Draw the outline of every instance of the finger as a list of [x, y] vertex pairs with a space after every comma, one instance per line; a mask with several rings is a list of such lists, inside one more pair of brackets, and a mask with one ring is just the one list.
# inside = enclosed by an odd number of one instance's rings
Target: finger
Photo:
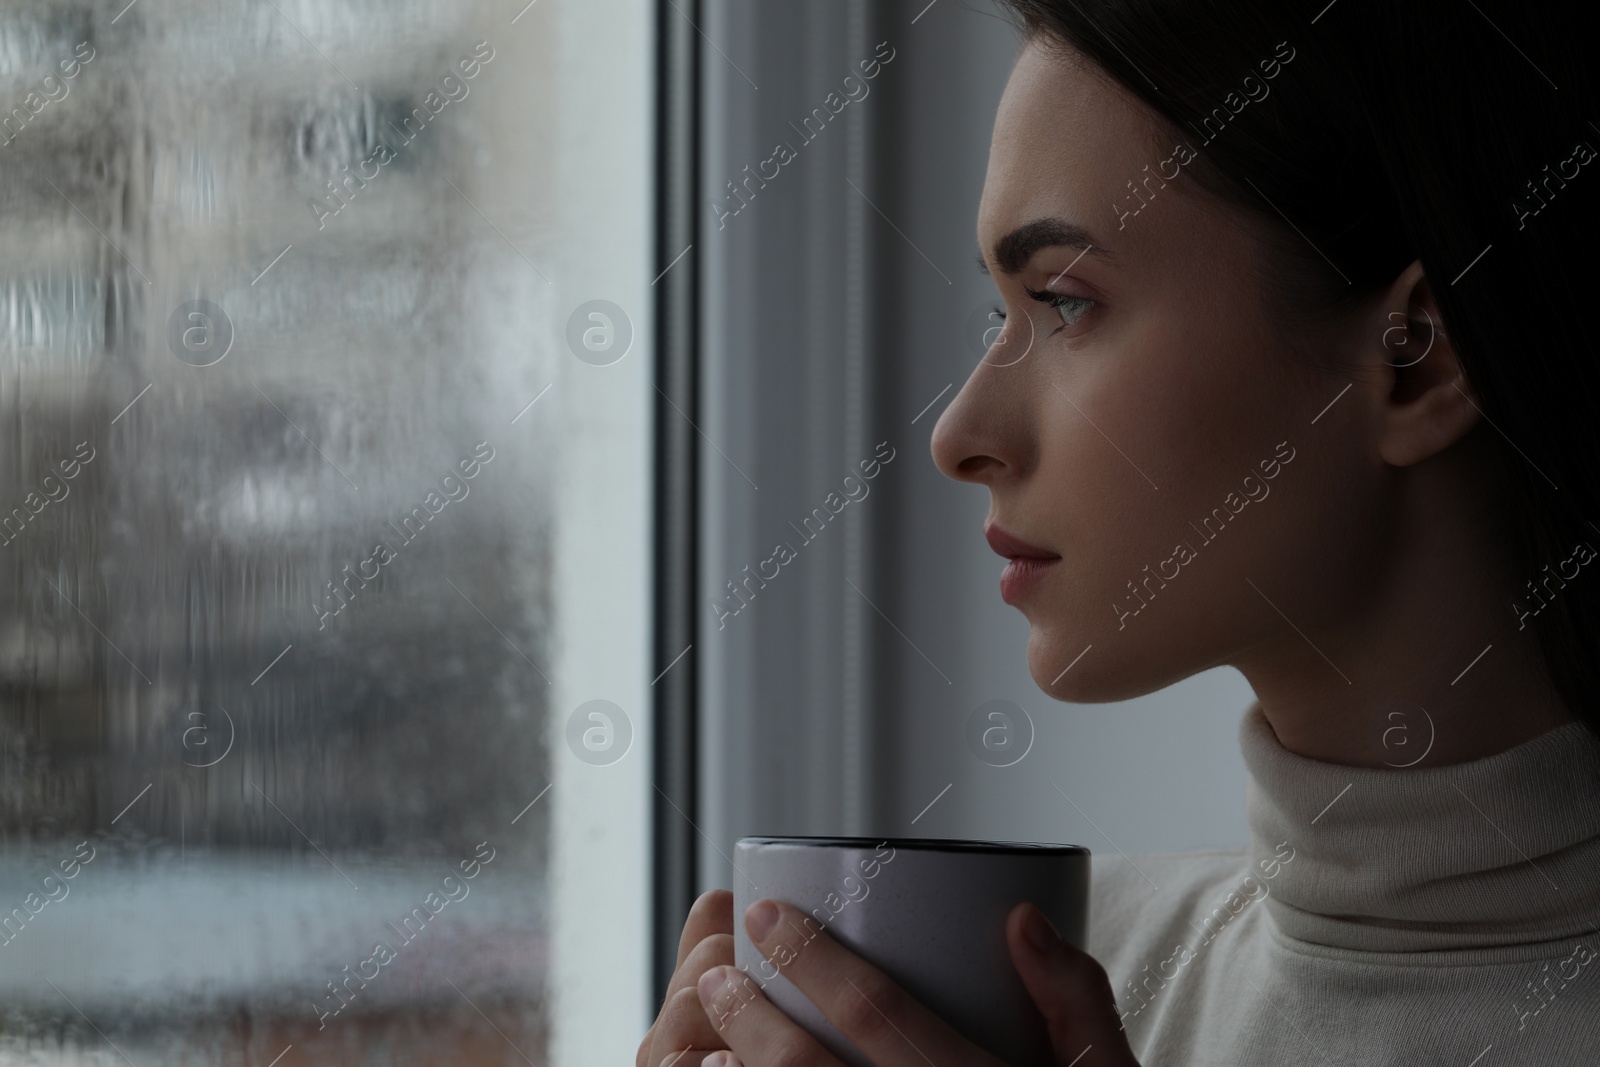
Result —
[[670, 980], [664, 1006], [669, 1003], [684, 990], [692, 990], [706, 971], [718, 965], [735, 963], [734, 939], [730, 933], [717, 933], [709, 936], [694, 947]]
[[1061, 939], [1049, 921], [1036, 906], [1026, 902], [1015, 907], [1007, 917], [1007, 940], [1016, 969], [1045, 1019], [1057, 1061], [1067, 1063], [1083, 1057], [1080, 1067], [1139, 1067], [1118, 1013], [1109, 977], [1096, 959]]
[[733, 934], [733, 895], [729, 890], [715, 889], [701, 894], [693, 904], [681, 932], [677, 955], [677, 966], [681, 966], [695, 946], [709, 936], [719, 933]]
[[964, 1064], [1001, 1066], [997, 1059], [976, 1047], [889, 977], [835, 940], [814, 918], [785, 903], [763, 899], [749, 907], [745, 919], [748, 934], [764, 956], [820, 1009], [833, 1026], [855, 1043], [877, 1067], [924, 1067], [933, 1052]]
[[727, 1050], [687, 1049], [669, 1053], [657, 1064], [652, 1064], [652, 1067], [704, 1067], [711, 1062], [711, 1058], [721, 1053], [726, 1054]]
[[702, 1067], [742, 1067], [741, 1063], [735, 1054], [727, 1050], [710, 1054], [703, 1062]]
[[[665, 995], [661, 1013], [643, 1038], [636, 1060], [636, 1067], [655, 1067], [650, 1058], [652, 1047], [661, 1030], [668, 1010], [685, 990], [693, 990], [701, 975], [712, 966], [734, 963], [734, 943], [731, 933], [717, 933], [707, 937], [690, 949], [673, 975]], [[711, 1040], [714, 1031], [705, 1020], [697, 1002], [693, 1002], [694, 1013], [699, 1016], [698, 1022], [690, 1018], [688, 1027], [674, 1034], [672, 1040], [678, 1049], [687, 1046], [714, 1049], [722, 1047], [721, 1040]]]
[[[663, 1006], [684, 983], [676, 982], [687, 958], [697, 945], [710, 936], [720, 933], [732, 934], [733, 928], [732, 920], [733, 900], [732, 894], [729, 890], [713, 889], [702, 893], [692, 905], [680, 935], [674, 977], [663, 1000]], [[636, 1059], [636, 1067], [647, 1067], [647, 1057], [656, 1027], [653, 1023], [642, 1040]], [[686, 984], [691, 987], [705, 968], [700, 968], [694, 972]]]
[[726, 1054], [728, 1050], [724, 1049], [709, 1050], [691, 1048], [678, 1050], [666, 1053], [658, 1062], [652, 1062], [652, 1067], [702, 1067], [711, 1062], [711, 1058], [721, 1053]]
[[650, 1050], [644, 1062], [650, 1067], [665, 1067], [673, 1054], [694, 1049], [708, 1051], [726, 1048], [728, 1043], [708, 1019], [695, 986], [689, 986], [680, 990], [669, 999], [653, 1028]]
[[736, 968], [723, 966], [707, 971], [697, 987], [705, 1012], [739, 1062], [758, 1064], [782, 1064], [786, 1067], [845, 1067], [839, 1061], [765, 997], [751, 978]]

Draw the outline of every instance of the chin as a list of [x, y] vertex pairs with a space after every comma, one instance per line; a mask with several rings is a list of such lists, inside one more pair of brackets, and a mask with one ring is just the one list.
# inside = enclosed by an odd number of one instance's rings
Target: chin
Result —
[[1042, 691], [1056, 700], [1077, 703], [1106, 703], [1132, 699], [1155, 691], [1181, 679], [1183, 674], [1172, 675], [1159, 664], [1149, 662], [1123, 639], [1128, 635], [1113, 635], [1109, 642], [1104, 635], [1090, 636], [1075, 627], [1030, 620], [1028, 663], [1030, 675]]
[[1030, 628], [1027, 653], [1029, 672], [1036, 685], [1047, 694], [1059, 700], [1088, 703], [1097, 702], [1103, 699], [1094, 695], [1103, 686], [1104, 644], [1094, 642], [1075, 627], [1056, 622], [1029, 618]]

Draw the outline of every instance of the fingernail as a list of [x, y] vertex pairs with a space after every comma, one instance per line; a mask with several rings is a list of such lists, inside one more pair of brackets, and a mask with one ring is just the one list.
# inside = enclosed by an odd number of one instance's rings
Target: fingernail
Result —
[[779, 909], [771, 900], [762, 900], [751, 906], [747, 911], [746, 920], [747, 930], [754, 941], [761, 942], [769, 935], [779, 919]]
[[1049, 953], [1059, 944], [1059, 936], [1044, 914], [1036, 908], [1031, 908], [1024, 924], [1024, 932], [1027, 937], [1041, 953]]
[[723, 1050], [714, 1052], [702, 1061], [702, 1067], [726, 1067], [733, 1062], [730, 1055], [727, 1051]]
[[727, 980], [725, 972], [727, 968], [719, 966], [707, 970], [702, 976], [697, 985], [699, 994], [703, 1002], [709, 1005], [714, 997], [724, 986]]

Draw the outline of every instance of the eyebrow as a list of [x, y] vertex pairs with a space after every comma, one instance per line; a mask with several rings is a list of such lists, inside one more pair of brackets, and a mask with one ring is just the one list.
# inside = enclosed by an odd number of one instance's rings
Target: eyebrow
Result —
[[[1029, 222], [1013, 230], [996, 242], [992, 256], [1003, 274], [1012, 275], [1019, 273], [1039, 250], [1050, 247], [1064, 246], [1077, 247], [1106, 261], [1114, 260], [1112, 252], [1094, 241], [1091, 234], [1084, 228], [1059, 217], [1046, 217]], [[980, 271], [986, 274], [991, 273], [981, 252], [977, 256]]]

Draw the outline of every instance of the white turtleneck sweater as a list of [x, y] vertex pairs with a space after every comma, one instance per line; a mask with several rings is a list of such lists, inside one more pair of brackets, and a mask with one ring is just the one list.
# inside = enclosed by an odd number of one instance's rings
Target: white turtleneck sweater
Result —
[[1240, 740], [1249, 774], [1247, 809], [1251, 849], [1129, 857], [1094, 856], [1088, 950], [1106, 967], [1133, 1050], [1144, 1067], [1300, 1067], [1600, 1065], [1600, 739], [1573, 722], [1494, 756], [1454, 765], [1397, 770], [1348, 767], [1310, 759], [1284, 749], [1255, 701], [1241, 723]]

